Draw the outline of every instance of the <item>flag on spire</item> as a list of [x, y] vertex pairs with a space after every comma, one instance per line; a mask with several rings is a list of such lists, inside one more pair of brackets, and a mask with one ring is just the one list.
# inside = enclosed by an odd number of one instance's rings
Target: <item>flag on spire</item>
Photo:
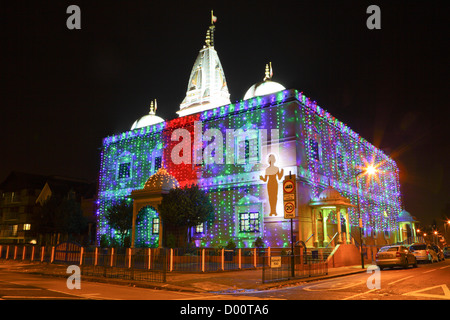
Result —
[[215, 15], [214, 17], [213, 10], [211, 10], [211, 24], [213, 24], [217, 21], [217, 17]]

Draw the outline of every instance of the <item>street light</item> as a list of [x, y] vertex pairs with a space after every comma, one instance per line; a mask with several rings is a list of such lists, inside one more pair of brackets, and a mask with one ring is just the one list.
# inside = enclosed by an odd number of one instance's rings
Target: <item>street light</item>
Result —
[[359, 179], [361, 176], [366, 174], [370, 176], [371, 175], [375, 174], [377, 171], [375, 167], [371, 165], [368, 165], [365, 169], [357, 174], [355, 178], [356, 182], [357, 194], [357, 206], [359, 223], [360, 243], [361, 264], [363, 270], [364, 268], [364, 260], [362, 248], [363, 243], [362, 236], [362, 223], [360, 207], [359, 190]]

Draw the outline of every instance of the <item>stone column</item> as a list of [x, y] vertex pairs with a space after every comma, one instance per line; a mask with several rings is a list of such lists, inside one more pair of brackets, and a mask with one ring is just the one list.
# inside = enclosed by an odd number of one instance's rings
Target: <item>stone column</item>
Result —
[[347, 237], [346, 235], [347, 240], [347, 244], [350, 244], [351, 242], [351, 232], [349, 220], [348, 207], [347, 207], [345, 211], [346, 227]]
[[318, 237], [318, 216], [319, 216], [317, 208], [313, 208], [313, 212], [314, 230], [314, 234], [313, 238], [314, 240], [314, 244], [317, 248], [319, 245], [319, 241], [320, 241]]
[[340, 207], [337, 206], [336, 208], [337, 222], [338, 241], [338, 243], [342, 243], [342, 233], [341, 222]]
[[328, 243], [327, 224], [327, 222], [328, 214], [324, 211], [326, 210], [322, 210], [323, 224], [323, 246], [326, 246]]

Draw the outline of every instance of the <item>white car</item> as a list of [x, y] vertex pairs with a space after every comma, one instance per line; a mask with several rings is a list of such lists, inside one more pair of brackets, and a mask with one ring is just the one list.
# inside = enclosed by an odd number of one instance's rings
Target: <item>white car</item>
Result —
[[437, 254], [431, 246], [425, 243], [416, 243], [412, 245], [411, 245], [409, 249], [414, 255], [415, 256], [417, 261], [423, 261], [431, 263], [440, 261]]

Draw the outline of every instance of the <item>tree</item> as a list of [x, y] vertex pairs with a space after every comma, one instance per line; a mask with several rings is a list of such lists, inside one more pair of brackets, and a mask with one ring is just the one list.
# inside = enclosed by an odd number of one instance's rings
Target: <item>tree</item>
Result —
[[[125, 199], [118, 202], [107, 208], [105, 216], [111, 228], [115, 229], [118, 233], [120, 237], [122, 246], [124, 242], [125, 237], [129, 232], [132, 228], [133, 210], [133, 205], [131, 204]], [[136, 219], [136, 223], [138, 223], [140, 215]]]
[[179, 245], [190, 241], [190, 229], [200, 224], [214, 219], [214, 208], [207, 195], [207, 194], [196, 185], [192, 185], [181, 188], [175, 188], [169, 191], [169, 193], [164, 195], [160, 205], [157, 208], [163, 223], [163, 231], [164, 235], [163, 240], [167, 239], [167, 235], [176, 233], [178, 236], [176, 243]]
[[69, 194], [67, 197], [61, 197], [57, 195], [52, 195], [39, 207], [33, 221], [34, 231], [39, 234], [44, 235], [51, 235], [51, 244], [55, 244], [59, 241], [55, 241], [56, 236], [63, 234], [68, 241], [73, 235], [78, 235], [85, 231], [87, 224], [87, 220], [83, 215], [81, 207], [74, 197]]

